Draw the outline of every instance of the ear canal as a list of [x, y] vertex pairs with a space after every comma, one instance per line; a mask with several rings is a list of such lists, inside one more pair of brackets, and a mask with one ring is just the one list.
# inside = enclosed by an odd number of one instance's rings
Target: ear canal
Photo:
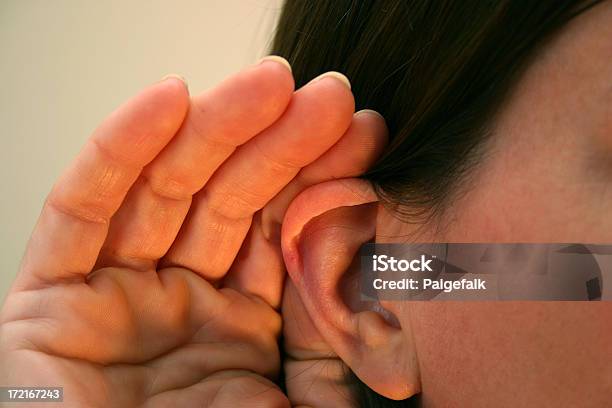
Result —
[[339, 357], [368, 385], [377, 392], [390, 398], [403, 399], [417, 392], [419, 386], [413, 363], [403, 368], [401, 361], [412, 361], [414, 356], [412, 343], [407, 344], [402, 330], [389, 323], [381, 314], [373, 311], [356, 311], [351, 309], [341, 295], [346, 276], [350, 274], [361, 245], [375, 237], [378, 208], [377, 198], [368, 182], [358, 179], [343, 179], [326, 182], [312, 187], [302, 192], [290, 206], [286, 214], [282, 229], [282, 249], [288, 272], [310, 317], [325, 340]]

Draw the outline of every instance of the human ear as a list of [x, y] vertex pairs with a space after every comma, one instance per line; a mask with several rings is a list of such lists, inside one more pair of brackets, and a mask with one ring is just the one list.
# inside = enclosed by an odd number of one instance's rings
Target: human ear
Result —
[[355, 272], [357, 254], [361, 245], [372, 240], [376, 232], [376, 222], [379, 206], [376, 195], [367, 181], [353, 178], [329, 181], [306, 189], [291, 203], [284, 220], [282, 230], [282, 249], [287, 270], [311, 319], [325, 340], [334, 351], [362, 381], [379, 394], [392, 399], [404, 399], [418, 392], [420, 388], [418, 368], [410, 327], [397, 327], [378, 304], [354, 303], [359, 297], [358, 293], [344, 295], [347, 278]]

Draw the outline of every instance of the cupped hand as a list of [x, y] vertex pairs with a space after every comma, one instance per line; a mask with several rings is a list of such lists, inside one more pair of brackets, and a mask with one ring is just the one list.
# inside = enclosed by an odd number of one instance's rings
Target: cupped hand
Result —
[[[281, 329], [280, 306], [284, 277], [278, 234], [286, 205], [305, 185], [330, 177], [343, 176], [354, 150], [346, 147], [364, 125], [381, 119], [372, 114], [353, 115], [353, 97], [343, 77], [333, 74], [320, 77], [294, 93], [292, 75], [283, 62], [273, 57], [246, 69], [199, 96], [190, 98], [183, 81], [172, 77], [153, 85], [120, 107], [100, 125], [49, 194], [26, 251], [21, 269], [0, 313], [0, 384], [11, 386], [63, 386], [65, 407], [288, 406], [287, 398], [274, 384], [281, 363], [277, 341]], [[370, 152], [377, 142], [362, 150]]]

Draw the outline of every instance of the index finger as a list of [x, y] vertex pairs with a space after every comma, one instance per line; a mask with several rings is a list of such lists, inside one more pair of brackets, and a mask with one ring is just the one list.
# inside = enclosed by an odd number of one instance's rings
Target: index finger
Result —
[[152, 160], [171, 139], [180, 126], [189, 106], [189, 96], [186, 86], [180, 79], [172, 77], [152, 85], [117, 109], [96, 129], [79, 154], [54, 186], [45, 203], [27, 248], [14, 288], [20, 288], [44, 285], [54, 281], [80, 281], [91, 271], [107, 233], [110, 218], [120, 205], [129, 189], [145, 165]]

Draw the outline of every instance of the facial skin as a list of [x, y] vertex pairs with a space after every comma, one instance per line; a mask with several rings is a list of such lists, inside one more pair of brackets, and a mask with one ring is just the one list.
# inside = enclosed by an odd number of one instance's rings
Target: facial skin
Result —
[[[326, 186], [327, 195], [313, 188], [303, 193], [287, 213], [283, 249], [296, 296], [286, 295], [287, 310], [306, 310], [310, 319], [302, 319], [300, 330], [317, 340], [318, 356], [338, 356], [373, 390], [392, 398], [404, 398], [421, 391], [423, 406], [464, 406], [479, 407], [502, 406], [606, 406], [612, 394], [612, 305], [607, 303], [553, 302], [458, 303], [454, 302], [384, 302], [380, 305], [355, 305], [348, 296], [341, 296], [355, 251], [361, 243], [375, 237], [376, 242], [563, 242], [612, 243], [612, 193], [612, 2], [603, 2], [573, 20], [536, 57], [492, 123], [493, 132], [483, 159], [439, 223], [445, 227], [419, 226], [398, 220], [391, 211], [371, 204], [372, 196], [347, 187], [349, 181]], [[327, 213], [310, 203], [325, 199], [335, 187], [338, 199], [325, 203]], [[381, 306], [398, 320], [396, 325], [380, 317]], [[303, 355], [306, 342], [289, 337]], [[315, 260], [327, 252], [330, 262], [323, 265]], [[314, 395], [302, 399], [314, 405]]]

